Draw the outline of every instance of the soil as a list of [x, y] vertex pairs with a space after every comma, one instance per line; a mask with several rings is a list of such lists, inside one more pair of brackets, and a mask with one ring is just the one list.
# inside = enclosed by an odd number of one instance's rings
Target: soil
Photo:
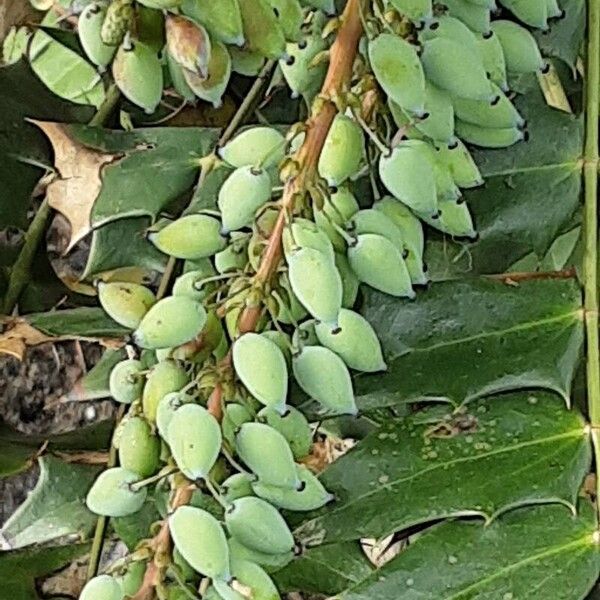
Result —
[[[101, 348], [94, 344], [81, 344], [77, 342], [65, 342], [57, 344], [45, 344], [29, 349], [23, 363], [12, 357], [0, 356], [0, 410], [3, 420], [18, 431], [45, 435], [69, 431], [95, 420], [109, 418], [114, 412], [114, 405], [111, 401], [79, 402], [64, 403], [60, 400], [71, 388], [76, 380], [97, 361], [101, 354]], [[33, 469], [25, 473], [0, 480], [0, 525], [25, 498], [27, 493], [35, 484], [38, 470]]]

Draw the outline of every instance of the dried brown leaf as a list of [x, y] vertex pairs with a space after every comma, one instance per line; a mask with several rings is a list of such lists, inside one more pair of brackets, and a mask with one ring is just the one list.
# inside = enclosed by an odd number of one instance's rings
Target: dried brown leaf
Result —
[[20, 360], [24, 358], [27, 348], [33, 346], [49, 342], [53, 342], [75, 340], [96, 341], [109, 348], [120, 348], [124, 343], [120, 340], [70, 335], [64, 336], [48, 336], [29, 324], [25, 319], [17, 317], [12, 318], [3, 318], [0, 322], [4, 327], [4, 331], [0, 336], [0, 354], [8, 354]]
[[102, 187], [102, 167], [117, 160], [122, 155], [102, 152], [87, 147], [75, 140], [69, 135], [67, 126], [60, 123], [37, 121], [31, 121], [40, 128], [48, 138], [53, 148], [55, 156], [55, 166], [59, 174], [47, 187], [48, 204], [67, 218], [71, 228], [67, 253], [79, 241], [92, 230], [91, 217], [92, 209]]

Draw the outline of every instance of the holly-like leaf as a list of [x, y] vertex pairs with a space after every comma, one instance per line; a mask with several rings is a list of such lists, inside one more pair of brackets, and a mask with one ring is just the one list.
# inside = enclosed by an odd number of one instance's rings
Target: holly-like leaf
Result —
[[68, 249], [85, 236], [90, 230], [90, 214], [93, 206], [93, 202], [100, 192], [102, 186], [101, 171], [103, 166], [119, 159], [119, 155], [104, 153], [86, 147], [69, 136], [67, 126], [58, 123], [42, 122], [35, 122], [49, 139], [52, 145], [55, 156], [55, 166], [60, 176], [52, 182], [47, 189], [48, 201], [51, 207], [60, 212], [68, 219], [71, 227], [71, 242]]
[[43, 543], [67, 536], [74, 536], [78, 539], [85, 538], [92, 529], [97, 518], [85, 505], [85, 497], [93, 481], [98, 474], [99, 468], [87, 465], [70, 464], [51, 456], [46, 456], [39, 459], [40, 475], [35, 487], [24, 502], [5, 523], [1, 533], [13, 549], [29, 545]]
[[457, 243], [446, 237], [427, 243], [426, 260], [433, 280], [447, 279], [468, 274], [490, 274], [501, 273], [518, 260], [532, 252], [542, 258], [558, 236], [572, 228], [580, 205], [583, 132], [582, 118], [547, 107], [538, 85], [514, 103], [528, 122], [529, 140], [506, 149], [494, 150], [473, 150], [474, 157], [485, 180], [483, 187], [465, 192], [465, 198], [472, 212], [479, 239], [473, 243]]
[[573, 508], [581, 484], [591, 462], [589, 434], [580, 413], [566, 409], [560, 397], [539, 392], [531, 395], [519, 393], [508, 396], [482, 400], [467, 405], [466, 409], [441, 417], [437, 408], [385, 425], [359, 443], [347, 454], [332, 464], [322, 475], [323, 484], [336, 498], [335, 502], [309, 518], [296, 529], [295, 536], [309, 544], [330, 543], [367, 537], [381, 537], [416, 524], [456, 515], [478, 515], [490, 520], [508, 508], [531, 503], [561, 502]]
[[513, 511], [485, 528], [473, 521], [454, 521], [436, 526], [419, 538], [390, 562], [339, 597], [344, 600], [515, 600], [519, 598], [530, 600], [573, 600], [585, 598], [600, 573], [600, 554], [596, 537], [596, 525], [592, 507], [584, 503], [577, 517], [561, 506], [546, 506], [523, 508]]
[[273, 575], [275, 581], [282, 592], [302, 591], [318, 594], [335, 595], [359, 583], [370, 575], [374, 569], [358, 543], [342, 543], [308, 549], [301, 556]]
[[580, 289], [574, 280], [530, 280], [513, 284], [491, 279], [469, 279], [434, 284], [413, 302], [395, 299], [381, 293], [367, 292], [362, 312], [374, 327], [382, 343], [388, 367], [386, 372], [372, 376], [358, 376], [355, 381], [357, 401], [363, 410], [426, 399], [446, 399], [455, 403], [504, 391], [526, 388], [544, 388], [559, 392], [568, 402], [570, 386], [579, 360], [583, 339]]
[[108, 222], [126, 217], [147, 216], [154, 218], [169, 204], [192, 187], [198, 171], [198, 159], [207, 153], [216, 141], [217, 130], [202, 128], [155, 128], [123, 132], [37, 121], [37, 125], [46, 133], [54, 149], [56, 166], [59, 175], [48, 187], [48, 199], [51, 206], [60, 212], [68, 219], [71, 226], [70, 248], [92, 230]]
[[42, 313], [34, 313], [25, 317], [5, 318], [0, 321], [5, 326], [5, 330], [0, 336], [0, 354], [5, 353], [22, 360], [27, 347], [53, 341], [74, 340], [98, 341], [107, 346], [121, 347], [122, 343], [119, 339], [128, 331], [112, 320], [101, 308], [89, 307], [78, 308]]
[[0, 552], [0, 579], [2, 583], [2, 593], [5, 598], [12, 600], [35, 600], [39, 598], [34, 579], [53, 573], [89, 551], [90, 544], [86, 543], [49, 547], [33, 546], [19, 550]]
[[22, 60], [18, 63], [0, 68], [0, 136], [2, 140], [0, 147], [0, 218], [0, 228], [11, 226], [22, 228], [27, 226], [27, 211], [30, 204], [30, 196], [37, 182], [44, 173], [44, 165], [51, 165], [49, 144], [40, 130], [28, 122], [24, 118], [49, 119], [69, 121], [85, 121], [91, 119], [93, 108], [78, 106], [59, 98], [48, 90], [35, 75], [26, 61]]

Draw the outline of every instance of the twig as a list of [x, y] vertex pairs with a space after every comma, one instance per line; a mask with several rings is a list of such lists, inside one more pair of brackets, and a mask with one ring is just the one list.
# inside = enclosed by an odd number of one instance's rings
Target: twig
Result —
[[[300, 167], [299, 173], [286, 182], [282, 199], [280, 201], [280, 212], [264, 253], [256, 277], [257, 283], [264, 286], [278, 269], [282, 252], [282, 237], [287, 215], [292, 213], [297, 197], [305, 194], [306, 183], [315, 177], [319, 157], [327, 136], [337, 112], [334, 100], [341, 95], [350, 83], [354, 61], [362, 31], [362, 25], [360, 17], [361, 0], [348, 0], [342, 16], [342, 22], [337, 37], [330, 50], [330, 61], [328, 71], [321, 92], [324, 102], [317, 114], [308, 119], [305, 140], [296, 155], [296, 161]], [[250, 306], [243, 311], [238, 323], [240, 333], [255, 330], [261, 312], [255, 307]]]
[[[318, 161], [325, 139], [337, 112], [336, 107], [332, 100], [338, 96], [349, 83], [362, 29], [359, 14], [359, 3], [363, 0], [349, 0], [342, 16], [343, 23], [331, 50], [331, 59], [329, 69], [322, 90], [323, 97], [328, 98], [323, 104], [318, 114], [309, 120], [305, 140], [297, 154], [297, 158], [301, 168], [298, 175], [286, 183], [280, 205], [279, 217], [271, 236], [256, 277], [259, 282], [266, 283], [277, 270], [281, 253], [281, 238], [287, 212], [292, 208], [297, 195], [302, 192], [306, 184], [315, 174]], [[150, 563], [147, 569], [142, 586], [132, 600], [151, 600], [153, 596], [153, 589], [159, 581], [161, 574], [160, 561], [164, 555], [170, 551], [169, 521], [165, 520], [153, 542], [155, 550], [155, 560]], [[255, 328], [261, 313], [261, 307], [250, 306], [244, 310], [238, 324], [240, 331], [248, 331]], [[273, 64], [267, 63], [242, 104], [238, 113], [249, 110], [265, 79]], [[221, 415], [221, 386], [217, 384], [208, 402], [209, 411]], [[189, 488], [180, 488], [175, 494], [172, 504], [173, 509], [189, 503], [192, 492]], [[236, 115], [218, 142], [222, 145], [228, 140], [245, 117]], [[229, 363], [231, 358], [229, 353], [222, 361], [223, 366]]]
[[265, 64], [257, 76], [252, 86], [242, 102], [236, 113], [219, 139], [218, 146], [222, 146], [229, 141], [239, 127], [250, 113], [253, 105], [262, 89], [265, 82], [276, 64], [275, 60], [268, 60]]
[[[216, 149], [226, 144], [233, 136], [238, 128], [248, 116], [263, 87], [266, 80], [276, 64], [276, 61], [270, 60], [264, 65], [245, 98], [217, 142]], [[165, 270], [162, 274], [157, 293], [157, 299], [162, 298], [166, 292], [177, 262], [177, 258], [169, 257]], [[213, 161], [205, 164], [202, 168], [197, 187], [202, 187], [208, 175], [214, 168], [215, 162]]]
[[23, 290], [30, 279], [30, 271], [34, 256], [45, 232], [47, 223], [51, 213], [51, 209], [45, 197], [31, 222], [25, 235], [25, 242], [20, 252], [18, 257], [11, 270], [8, 286], [4, 299], [3, 309], [2, 312], [7, 315], [11, 314], [15, 308]]
[[540, 280], [567, 279], [573, 279], [577, 277], [577, 273], [575, 267], [571, 267], [560, 271], [536, 272], [519, 272], [487, 275], [482, 276], [486, 279], [498, 280], [508, 284], [521, 282], [525, 281]]
[[120, 97], [120, 92], [116, 84], [112, 83], [107, 90], [104, 101], [100, 106], [97, 111], [88, 124], [90, 126], [102, 126], [110, 116], [116, 105]]
[[584, 168], [585, 201], [584, 210], [584, 295], [585, 323], [587, 342], [587, 388], [588, 402], [596, 460], [596, 506], [600, 515], [600, 477], [598, 473], [600, 462], [600, 440], [598, 436], [598, 427], [600, 427], [600, 343], [598, 327], [598, 203], [597, 195], [598, 191], [599, 140], [598, 131], [599, 122], [600, 80], [600, 3], [596, 0], [588, 0], [588, 14], [586, 86], [586, 136]]

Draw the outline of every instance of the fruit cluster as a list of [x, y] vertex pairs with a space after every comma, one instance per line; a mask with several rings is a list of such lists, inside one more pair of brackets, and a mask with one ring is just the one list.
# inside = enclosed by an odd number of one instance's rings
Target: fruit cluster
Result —
[[[130, 358], [116, 365], [110, 377], [111, 394], [130, 409], [114, 435], [120, 466], [103, 471], [90, 490], [86, 505], [97, 514], [118, 518], [136, 513], [146, 501], [151, 485], [156, 502], [169, 482], [173, 490], [194, 483], [198, 494], [212, 495], [223, 510], [215, 515], [199, 501], [164, 512], [176, 550], [166, 561], [157, 592], [166, 598], [188, 597], [186, 587], [204, 577], [212, 581], [203, 598], [235, 599], [280, 597], [267, 572], [291, 561], [297, 548], [281, 511], [310, 511], [334, 500], [302, 460], [311, 453], [314, 432], [304, 414], [288, 402], [290, 381], [317, 405], [323, 416], [357, 415], [351, 371], [371, 373], [387, 369], [374, 328], [354, 309], [361, 283], [393, 296], [414, 298], [414, 287], [429, 282], [423, 262], [423, 222], [454, 236], [475, 236], [473, 222], [460, 190], [484, 183], [464, 142], [490, 147], [503, 147], [524, 139], [526, 123], [507, 96], [511, 76], [546, 69], [530, 31], [507, 19], [490, 20], [494, 0], [445, 0], [443, 7], [426, 0], [396, 0], [362, 3], [364, 34], [350, 87], [334, 96], [320, 95], [329, 36], [344, 23], [326, 18], [333, 5], [312, 1], [303, 7], [295, 0], [140, 0], [136, 9], [129, 0], [113, 0], [109, 5], [91, 2], [80, 16], [79, 34], [90, 59], [102, 66], [112, 62], [115, 80], [127, 98], [152, 112], [162, 94], [163, 72], [158, 54], [136, 38], [135, 13], [144, 7], [166, 21], [166, 61], [173, 85], [182, 96], [219, 102], [231, 69], [255, 74], [266, 58], [276, 59], [293, 93], [313, 98], [311, 118], [316, 119], [325, 103], [337, 107], [314, 166], [304, 165], [310, 122], [283, 130], [266, 126], [248, 127], [219, 149], [206, 169], [223, 168], [228, 174], [218, 192], [217, 210], [192, 211], [153, 230], [148, 239], [162, 252], [184, 264], [168, 295], [158, 299], [150, 288], [127, 282], [99, 283], [99, 303], [113, 319], [130, 330]], [[128, 560], [89, 582], [81, 597], [122, 600], [140, 585], [151, 547], [143, 544]], [[502, 2], [523, 23], [546, 28], [548, 18], [561, 16], [552, 0]], [[352, 181], [366, 174], [371, 177], [377, 201], [363, 209], [353, 191]], [[250, 312], [256, 316], [249, 328], [244, 318]]]
[[[323, 77], [325, 65], [314, 69], [309, 75], [307, 71], [312, 60], [327, 47], [320, 35], [326, 18], [323, 12], [306, 12], [300, 0], [222, 0], [217, 3], [198, 0], [113, 0], [95, 0], [86, 4], [79, 17], [77, 30], [81, 44], [89, 60], [102, 69], [112, 65], [112, 75], [121, 92], [132, 102], [152, 114], [161, 100], [163, 87], [171, 87], [186, 100], [192, 101], [197, 98], [219, 106], [232, 72], [248, 76], [257, 75], [267, 59], [281, 59], [284, 75], [296, 93], [314, 95], [320, 87], [319, 72]], [[305, 1], [306, 6], [333, 12], [332, 1]]]

